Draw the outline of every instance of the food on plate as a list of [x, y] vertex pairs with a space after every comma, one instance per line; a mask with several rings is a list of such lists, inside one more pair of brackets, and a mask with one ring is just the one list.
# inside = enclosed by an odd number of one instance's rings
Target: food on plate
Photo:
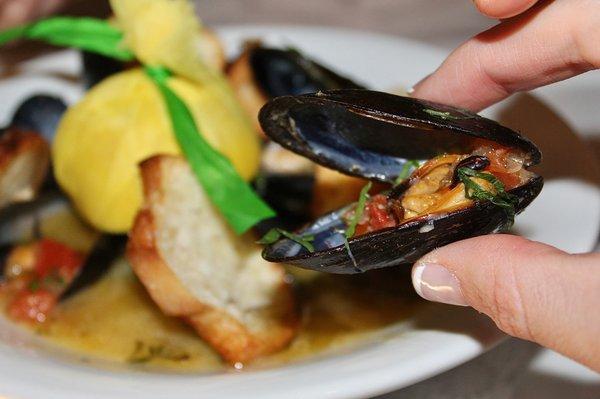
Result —
[[294, 336], [298, 327], [295, 298], [282, 266], [265, 262], [260, 255], [260, 247], [245, 237], [236, 237], [215, 209], [183, 159], [169, 156], [158, 156], [145, 161], [141, 167], [145, 196], [144, 207], [137, 216], [130, 234], [127, 255], [132, 267], [154, 300], [165, 314], [183, 318], [230, 363], [247, 362], [259, 356], [274, 352], [286, 346]]
[[110, 3], [115, 16], [114, 24], [124, 32], [124, 45], [135, 53], [138, 60], [147, 65], [160, 65], [170, 69], [182, 77], [198, 82], [206, 82], [222, 78], [218, 72], [225, 66], [224, 52], [220, 41], [213, 33], [202, 26], [194, 11], [193, 3], [187, 0], [111, 0]]
[[[173, 134], [170, 120], [159, 92], [141, 69], [136, 68], [112, 76], [96, 86], [79, 102], [69, 109], [60, 124], [52, 150], [54, 173], [63, 190], [71, 197], [80, 212], [95, 227], [105, 232], [124, 233], [131, 227], [134, 217], [142, 202], [142, 189], [137, 165], [140, 161], [157, 154], [179, 154], [181, 151]], [[229, 93], [222, 79], [200, 84], [174, 76], [169, 81], [170, 87], [184, 99], [208, 142], [228, 157], [240, 175], [250, 180], [256, 173], [260, 160], [260, 149], [258, 140], [245, 116]]]
[[[300, 239], [284, 237], [266, 248], [263, 254], [267, 260], [288, 263], [315, 270], [336, 273], [355, 273], [412, 262], [437, 247], [470, 237], [506, 230], [511, 226], [515, 215], [523, 211], [541, 191], [544, 180], [527, 169], [541, 161], [541, 154], [535, 145], [519, 134], [495, 122], [464, 110], [411, 98], [363, 90], [341, 90], [298, 96], [278, 97], [262, 109], [260, 118], [263, 129], [270, 138], [283, 146], [316, 162], [350, 175], [363, 177], [388, 184], [388, 192], [369, 197], [367, 185], [356, 204], [351, 204], [320, 218], [296, 233]], [[311, 246], [304, 245], [302, 237], [308, 237]], [[410, 168], [416, 169], [408, 176]]]
[[25, 100], [17, 109], [9, 125], [0, 130], [0, 208], [18, 202], [30, 201], [35, 198], [43, 184], [47, 182], [50, 160], [50, 144], [53, 139], [58, 122], [67, 107], [60, 99], [46, 95], [36, 95]]
[[[478, 115], [442, 105], [371, 91], [292, 49], [278, 49], [252, 42], [223, 76], [225, 60], [221, 41], [196, 19], [191, 2], [184, 0], [110, 0], [115, 16], [109, 20], [62, 17], [36, 22], [1, 35], [0, 43], [18, 38], [39, 39], [83, 51], [83, 85], [89, 90], [69, 109], [60, 98], [39, 94], [24, 102], [0, 137], [0, 303], [9, 319], [88, 362], [103, 360], [153, 369], [199, 372], [220, 370], [224, 367], [272, 366], [348, 347], [375, 337], [383, 337], [417, 308], [406, 268], [388, 268], [411, 261], [432, 248], [467, 237], [505, 230], [542, 189], [542, 178], [527, 170], [541, 160], [536, 146], [520, 135]], [[251, 123], [266, 102], [255, 130]]]
[[[296, 49], [269, 47], [257, 41], [249, 41], [245, 44], [243, 53], [228, 67], [228, 77], [240, 102], [248, 114], [257, 124], [256, 131], [262, 132], [257, 117], [261, 108], [268, 100], [279, 96], [296, 95], [334, 89], [360, 89], [364, 86], [313, 60]], [[309, 216], [315, 216], [334, 209], [356, 197], [365, 183], [363, 179], [343, 175], [306, 160], [297, 161], [298, 156], [270, 143], [266, 148], [261, 177], [267, 200], [276, 210], [285, 215], [297, 226], [309, 220]], [[293, 198], [293, 194], [304, 193], [312, 183], [311, 201], [303, 201], [303, 209]], [[270, 161], [277, 156], [280, 160], [279, 164]]]
[[246, 43], [244, 51], [228, 68], [228, 77], [240, 102], [249, 115], [257, 124], [258, 131], [260, 131], [257, 116], [262, 106], [271, 98], [286, 95], [296, 95], [316, 92], [320, 90], [363, 88], [362, 86], [307, 57], [295, 49], [283, 49], [268, 47], [256, 41], [250, 41]]

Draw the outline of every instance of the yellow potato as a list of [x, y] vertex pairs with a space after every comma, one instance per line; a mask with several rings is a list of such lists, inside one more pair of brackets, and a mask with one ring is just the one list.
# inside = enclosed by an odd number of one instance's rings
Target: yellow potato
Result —
[[[89, 92], [81, 102], [70, 108], [60, 123], [52, 151], [55, 176], [63, 189], [68, 193], [83, 216], [95, 227], [103, 231], [118, 233], [127, 232], [142, 201], [141, 183], [138, 168], [139, 162], [155, 154], [176, 154], [180, 153], [162, 97], [153, 83], [142, 70], [134, 69], [108, 78]], [[260, 144], [251, 124], [233, 97], [227, 84], [219, 75], [202, 85], [177, 77], [170, 78], [169, 85], [188, 105], [202, 134], [211, 145], [229, 158], [242, 177], [248, 180], [256, 174], [260, 160]]]

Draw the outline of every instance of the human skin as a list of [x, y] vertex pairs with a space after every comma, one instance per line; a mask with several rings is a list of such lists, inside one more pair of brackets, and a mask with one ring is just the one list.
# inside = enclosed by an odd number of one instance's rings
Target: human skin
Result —
[[[500, 329], [510, 335], [535, 342], [564, 354], [600, 372], [600, 312], [597, 307], [600, 296], [600, 254], [569, 254], [547, 245], [511, 235], [492, 235], [465, 240], [438, 249], [420, 259], [413, 267], [413, 286], [424, 299], [456, 305], [470, 306], [492, 318]], [[497, 26], [474, 37], [456, 49], [438, 69], [415, 86], [413, 96], [478, 111], [503, 99], [516, 92], [528, 90], [562, 80], [600, 67], [600, 0], [563, 0], [547, 1], [525, 0], [474, 0], [475, 5], [485, 15], [503, 20]]]
[[69, 2], [66, 0], [0, 0], [0, 30], [6, 29], [33, 20], [37, 19], [50, 14], [56, 11]]

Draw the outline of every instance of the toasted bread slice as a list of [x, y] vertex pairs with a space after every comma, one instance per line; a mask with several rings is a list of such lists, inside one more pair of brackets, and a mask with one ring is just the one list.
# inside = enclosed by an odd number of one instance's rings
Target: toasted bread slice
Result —
[[231, 231], [202, 189], [188, 165], [182, 158], [171, 156], [156, 156], [142, 163], [141, 169], [144, 188], [145, 206], [138, 214], [129, 238], [127, 256], [133, 268], [153, 299], [164, 313], [186, 319], [206, 341], [229, 363], [248, 362], [258, 357], [284, 348], [293, 339], [298, 327], [298, 317], [292, 290], [285, 278], [285, 272], [280, 265], [268, 263], [262, 259], [258, 248], [249, 237], [237, 237]]

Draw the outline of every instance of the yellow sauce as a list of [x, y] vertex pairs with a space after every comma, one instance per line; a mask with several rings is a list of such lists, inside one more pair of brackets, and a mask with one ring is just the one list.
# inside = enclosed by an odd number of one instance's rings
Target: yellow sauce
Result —
[[[196, 335], [194, 331], [179, 319], [168, 317], [161, 313], [134, 274], [125, 260], [119, 260], [99, 282], [59, 305], [45, 324], [29, 327], [51, 344], [85, 362], [105, 361], [164, 371], [199, 373], [219, 371], [226, 368], [216, 353]], [[418, 302], [410, 287], [410, 268], [396, 268], [359, 275], [328, 275], [289, 267], [289, 272], [294, 276], [302, 314], [302, 325], [298, 335], [287, 349], [254, 362], [251, 367], [270, 367], [305, 359], [315, 355], [353, 348], [379, 337], [377, 333], [406, 319], [416, 310]], [[62, 211], [46, 218], [42, 226], [42, 235], [67, 243], [87, 252], [97, 235], [69, 212]], [[5, 307], [7, 298], [0, 296], [0, 306]]]
[[[130, 269], [126, 261], [122, 260], [98, 283], [58, 306], [49, 322], [35, 328], [36, 332], [52, 343], [86, 361], [102, 360], [111, 362], [126, 363], [168, 371], [201, 373], [221, 370], [226, 367], [214, 351], [199, 338], [192, 329], [178, 319], [167, 317], [160, 312]], [[376, 333], [405, 319], [415, 310], [416, 299], [408, 290], [409, 279], [406, 271], [382, 271], [359, 276], [339, 276], [310, 273], [296, 273], [299, 297], [302, 305], [303, 322], [301, 330], [289, 348], [279, 353], [256, 361], [253, 367], [274, 366], [299, 360], [327, 351], [351, 348], [366, 342]]]

